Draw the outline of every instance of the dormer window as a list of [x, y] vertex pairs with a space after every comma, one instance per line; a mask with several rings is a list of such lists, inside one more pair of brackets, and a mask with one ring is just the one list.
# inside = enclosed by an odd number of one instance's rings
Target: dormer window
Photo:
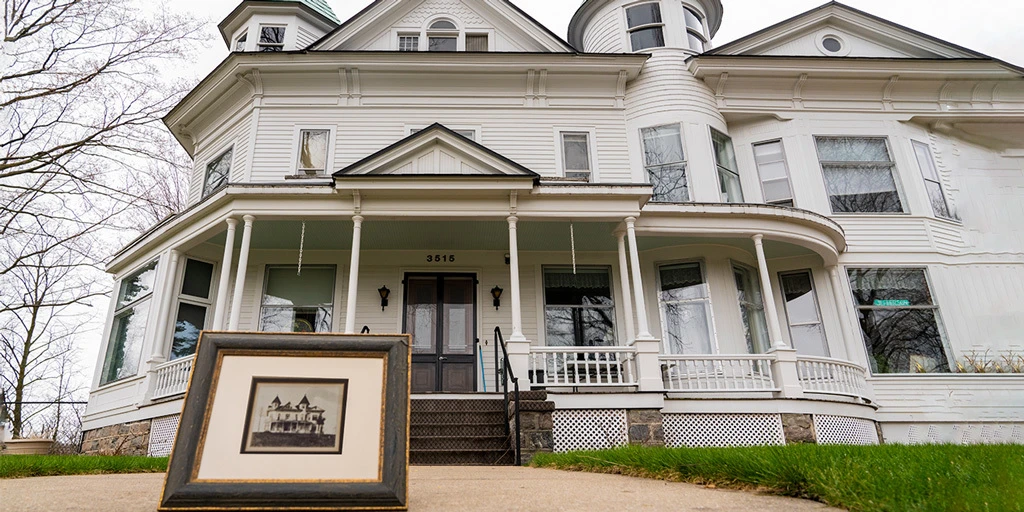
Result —
[[626, 9], [627, 25], [630, 37], [632, 51], [640, 51], [645, 49], [665, 46], [662, 17], [659, 3], [654, 2], [634, 6]]
[[399, 35], [399, 44], [398, 51], [419, 51], [419, 35], [408, 34], [410, 35]]
[[432, 23], [428, 29], [427, 35], [428, 39], [428, 51], [458, 51], [458, 44], [459, 30], [455, 24], [447, 20], [439, 20]]
[[246, 47], [247, 37], [247, 33], [243, 33], [235, 42], [233, 51], [237, 52], [241, 52], [245, 51]]
[[285, 26], [269, 26], [261, 25], [259, 42], [257, 46], [257, 50], [263, 52], [269, 52], [282, 51], [284, 48], [285, 30]]
[[703, 17], [698, 13], [688, 7], [684, 7], [684, 15], [687, 33], [687, 40], [688, 48], [693, 51], [698, 53], [702, 53], [706, 50], [707, 38], [705, 33]]

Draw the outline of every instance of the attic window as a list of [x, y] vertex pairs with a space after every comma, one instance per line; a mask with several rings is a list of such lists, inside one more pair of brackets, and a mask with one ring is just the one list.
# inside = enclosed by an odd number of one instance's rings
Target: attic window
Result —
[[684, 7], [684, 15], [687, 34], [687, 44], [689, 49], [699, 53], [704, 52], [706, 47], [707, 39], [705, 32], [703, 19], [701, 15], [688, 7]]
[[837, 53], [842, 50], [842, 43], [838, 39], [834, 37], [829, 36], [822, 39], [822, 46], [828, 51], [833, 53]]
[[457, 27], [452, 22], [444, 20], [433, 22], [435, 23], [431, 24], [430, 29], [435, 30], [457, 30]]
[[238, 52], [246, 51], [245, 50], [247, 39], [247, 33], [245, 33], [235, 41], [234, 50], [232, 51]]
[[458, 51], [459, 30], [453, 22], [446, 20], [439, 20], [432, 23], [429, 27], [427, 34], [427, 51]]
[[260, 33], [259, 42], [257, 46], [258, 51], [265, 52], [283, 51], [284, 47], [284, 40], [286, 27], [282, 26], [266, 26], [260, 25]]

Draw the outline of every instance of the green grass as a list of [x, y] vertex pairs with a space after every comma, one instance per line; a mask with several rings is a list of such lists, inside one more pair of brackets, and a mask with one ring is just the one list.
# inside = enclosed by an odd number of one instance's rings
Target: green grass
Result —
[[14, 478], [42, 476], [118, 473], [149, 473], [166, 471], [168, 459], [164, 457], [120, 456], [49, 455], [1, 455], [0, 460], [0, 478]]
[[733, 488], [755, 489], [774, 494], [812, 499], [834, 506], [856, 511], [1024, 511], [1024, 445], [979, 445], [971, 446], [929, 445], [835, 446], [793, 445], [776, 447], [678, 449], [629, 447], [600, 451], [537, 455], [530, 465], [561, 469], [625, 474]]

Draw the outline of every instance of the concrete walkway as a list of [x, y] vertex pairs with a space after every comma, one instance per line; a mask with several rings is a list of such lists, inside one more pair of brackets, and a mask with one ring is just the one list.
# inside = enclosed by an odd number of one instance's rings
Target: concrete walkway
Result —
[[[813, 511], [830, 510], [824, 505], [810, 501], [735, 491], [707, 489], [699, 486], [619, 476], [516, 467], [447, 467], [413, 466], [410, 475], [410, 510], [414, 512], [483, 511], [492, 512], [515, 511], [684, 511]], [[99, 512], [152, 511], [156, 509], [163, 483], [164, 474], [130, 474], [51, 477], [0, 480], [0, 509], [4, 512], [37, 511], [95, 511]]]

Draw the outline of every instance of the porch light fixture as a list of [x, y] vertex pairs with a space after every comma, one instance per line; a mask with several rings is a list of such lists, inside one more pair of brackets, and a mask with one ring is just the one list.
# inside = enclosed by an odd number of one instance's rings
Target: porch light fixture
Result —
[[508, 265], [510, 264], [510, 259], [511, 261], [510, 254], [506, 253], [504, 256], [505, 264]]
[[500, 307], [500, 298], [502, 294], [503, 289], [496, 285], [495, 287], [490, 290], [490, 292], [493, 298], [493, 304], [496, 310]]
[[385, 285], [377, 290], [381, 298], [381, 302], [382, 312], [388, 305], [388, 299], [390, 294], [390, 290]]

